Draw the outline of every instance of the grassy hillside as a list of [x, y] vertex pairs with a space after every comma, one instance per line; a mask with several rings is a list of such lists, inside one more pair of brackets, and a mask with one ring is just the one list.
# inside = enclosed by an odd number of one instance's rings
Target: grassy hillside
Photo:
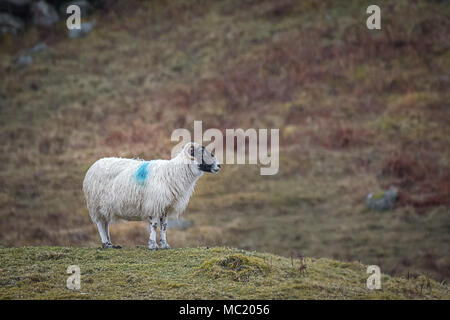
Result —
[[[367, 31], [365, 23], [368, 1], [294, 0], [268, 1], [168, 1], [115, 1], [93, 15], [98, 24], [85, 38], [68, 39], [63, 20], [57, 27], [47, 30], [30, 29], [19, 37], [0, 38], [0, 244], [7, 247], [31, 245], [95, 246], [99, 244], [98, 234], [88, 215], [81, 190], [84, 174], [93, 161], [106, 156], [138, 157], [146, 159], [168, 158], [175, 143], [169, 141], [172, 131], [177, 128], [192, 129], [194, 120], [203, 120], [203, 128], [280, 128], [280, 172], [274, 176], [260, 176], [257, 166], [225, 165], [219, 175], [202, 177], [184, 217], [193, 221], [192, 227], [182, 230], [169, 230], [168, 238], [172, 247], [227, 246], [272, 253], [288, 257], [293, 249], [306, 256], [376, 264], [387, 274], [402, 276], [424, 273], [440, 281], [450, 279], [450, 127], [449, 52], [450, 6], [447, 1], [379, 1], [382, 11], [382, 30]], [[393, 211], [371, 213], [364, 206], [366, 194], [388, 188], [391, 184], [400, 189], [400, 199]], [[126, 246], [145, 245], [148, 237], [144, 223], [129, 223], [114, 226], [111, 232], [113, 241]], [[19, 52], [44, 40], [50, 48], [34, 55], [32, 64], [19, 68], [14, 64]], [[105, 256], [119, 254], [80, 249], [80, 254]], [[294, 277], [289, 280], [292, 287], [302, 287], [302, 281]], [[34, 249], [3, 249], [4, 254], [25, 251]], [[169, 253], [148, 253], [144, 255], [166, 257]], [[332, 287], [326, 294], [339, 291], [339, 287]], [[172, 255], [190, 251], [174, 250]]]
[[[94, 248], [51, 247], [27, 247], [23, 248], [0, 248], [0, 299], [191, 299], [446, 299], [450, 298], [448, 288], [423, 276], [407, 279], [381, 275], [382, 290], [368, 290], [366, 286], [367, 276], [366, 271], [367, 267], [359, 263], [347, 263], [326, 259], [305, 258], [306, 269], [299, 271], [299, 262], [295, 260], [293, 267], [290, 259], [274, 255], [221, 247], [211, 248], [188, 248], [153, 252], [144, 247], [119, 250], [105, 250]], [[75, 264], [81, 268], [81, 287], [79, 291], [73, 291], [66, 288], [67, 277], [66, 270], [68, 266]]]

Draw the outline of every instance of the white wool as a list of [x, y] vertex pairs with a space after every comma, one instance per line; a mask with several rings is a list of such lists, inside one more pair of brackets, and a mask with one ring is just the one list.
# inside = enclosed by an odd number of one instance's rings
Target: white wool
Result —
[[[149, 220], [173, 214], [178, 217], [186, 208], [197, 181], [203, 174], [195, 165], [186, 161], [187, 153], [182, 151], [174, 158], [170, 160], [157, 160], [147, 161], [119, 158], [103, 158], [97, 161], [89, 168], [83, 183], [83, 189], [91, 218], [96, 223], [103, 221], [109, 223], [121, 220]], [[137, 176], [139, 168], [147, 162], [147, 175], [141, 182]]]

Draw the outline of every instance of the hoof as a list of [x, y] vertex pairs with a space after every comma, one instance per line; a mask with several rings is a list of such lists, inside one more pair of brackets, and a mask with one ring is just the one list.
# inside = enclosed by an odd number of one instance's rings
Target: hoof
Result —
[[114, 246], [110, 243], [102, 243], [102, 249], [114, 248], [112, 247]]
[[148, 246], [149, 249], [152, 250], [158, 250], [159, 247], [158, 246], [156, 242], [154, 241], [149, 241]]
[[111, 248], [115, 249], [119, 249], [123, 248], [119, 245], [113, 245], [113, 244], [109, 242], [107, 243], [102, 243], [102, 248], [105, 249]]
[[169, 244], [166, 242], [161, 242], [160, 244], [160, 248], [163, 249], [169, 249], [171, 248]]

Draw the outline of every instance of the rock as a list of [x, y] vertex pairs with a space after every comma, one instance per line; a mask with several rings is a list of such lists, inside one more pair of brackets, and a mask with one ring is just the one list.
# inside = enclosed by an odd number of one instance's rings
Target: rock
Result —
[[40, 42], [28, 50], [28, 52], [32, 54], [35, 53], [42, 51], [49, 49], [48, 48], [47, 44], [44, 42]]
[[23, 31], [25, 26], [23, 21], [22, 20], [7, 13], [0, 13], [0, 33], [10, 33], [15, 35]]
[[80, 0], [76, 1], [70, 1], [65, 3], [59, 7], [59, 11], [61, 16], [64, 17], [68, 17], [69, 15], [67, 12], [67, 7], [70, 5], [76, 5], [80, 7], [81, 15], [82, 19], [86, 17], [93, 12], [94, 8], [93, 7], [88, 1], [83, 0]]
[[376, 193], [371, 193], [367, 196], [366, 201], [366, 205], [369, 209], [377, 211], [391, 210], [396, 202], [398, 195], [398, 191], [395, 187], [390, 187], [389, 190]]
[[89, 22], [81, 23], [80, 27], [82, 28], [78, 29], [70, 29], [68, 30], [68, 34], [69, 38], [73, 38], [71, 39], [82, 37], [84, 36], [92, 30], [96, 23], [96, 21], [91, 21], [93, 22]]
[[41, 0], [42, 1], [32, 2], [31, 6], [32, 20], [33, 24], [39, 27], [46, 27], [50, 26], [59, 21], [59, 17], [54, 7], [45, 1]]
[[29, 49], [21, 51], [19, 55], [14, 64], [17, 67], [23, 67], [28, 65], [32, 63], [33, 59], [33, 55], [35, 55], [39, 53], [40, 52], [47, 50], [48, 48], [47, 44], [44, 42], [40, 42], [34, 46]]
[[168, 229], [186, 229], [191, 226], [193, 225], [193, 221], [185, 220], [184, 218], [180, 218], [176, 220], [169, 220], [167, 225]]
[[29, 55], [23, 54], [25, 55], [20, 55], [16, 61], [15, 64], [20, 67], [21, 66], [26, 66], [32, 63], [32, 57]]

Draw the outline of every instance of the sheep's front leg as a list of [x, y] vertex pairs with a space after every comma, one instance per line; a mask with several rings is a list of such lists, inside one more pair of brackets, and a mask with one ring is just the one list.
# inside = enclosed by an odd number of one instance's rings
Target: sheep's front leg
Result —
[[153, 217], [150, 220], [150, 235], [149, 239], [148, 244], [149, 249], [153, 250], [157, 250], [158, 248], [158, 246], [156, 242], [157, 224], [157, 218]]
[[160, 220], [160, 245], [161, 249], [169, 249], [170, 247], [166, 240], [166, 234], [167, 224], [168, 218], [166, 214], [165, 216], [161, 217]]

